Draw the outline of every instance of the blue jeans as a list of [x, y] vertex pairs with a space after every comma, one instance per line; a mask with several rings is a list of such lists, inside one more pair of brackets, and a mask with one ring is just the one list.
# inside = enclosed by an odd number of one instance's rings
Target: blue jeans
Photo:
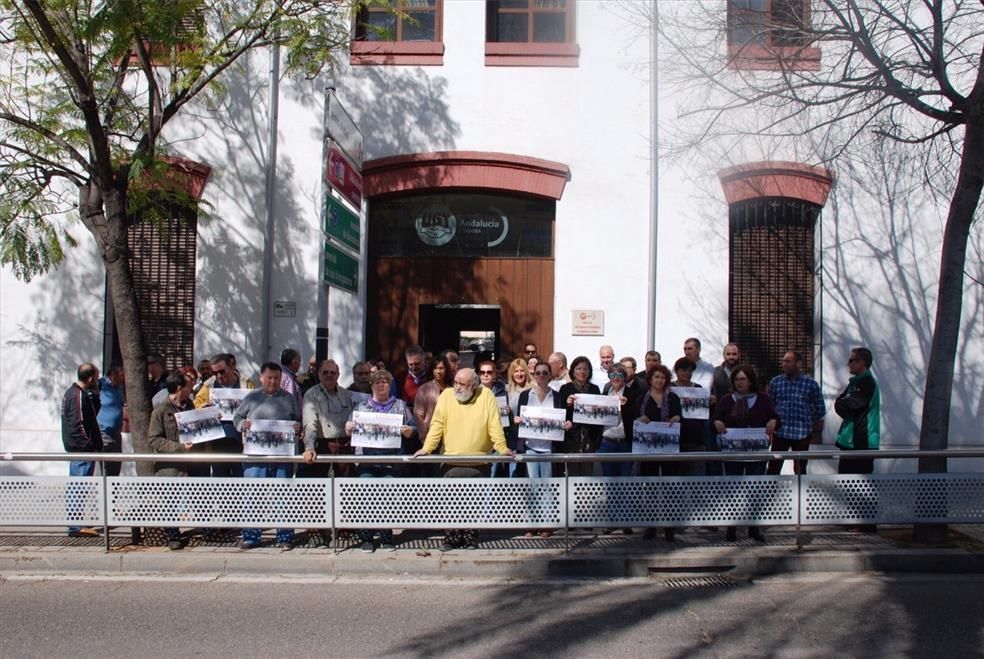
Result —
[[[242, 474], [246, 478], [290, 478], [293, 473], [293, 465], [286, 463], [273, 463], [261, 464], [246, 464]], [[258, 544], [261, 542], [262, 530], [253, 528], [242, 529], [242, 539], [247, 542]], [[293, 543], [294, 529], [276, 529], [276, 543]]]
[[[66, 502], [66, 517], [69, 519], [81, 519], [84, 512], [86, 502], [82, 500], [82, 496], [83, 488], [69, 484], [65, 492]], [[69, 461], [69, 477], [84, 477], [93, 476], [95, 469], [95, 462], [91, 461]], [[72, 526], [68, 528], [68, 533], [74, 533], [79, 531], [81, 527], [77, 526]]]
[[[631, 476], [633, 463], [631, 462], [602, 462], [601, 465], [603, 477], [626, 477]], [[631, 445], [628, 441], [618, 442], [602, 438], [597, 453], [631, 453]]]
[[[546, 462], [525, 462], [527, 473], [529, 478], [550, 478], [552, 475], [552, 463], [544, 461]], [[548, 455], [551, 453], [542, 453], [527, 450], [527, 455]]]

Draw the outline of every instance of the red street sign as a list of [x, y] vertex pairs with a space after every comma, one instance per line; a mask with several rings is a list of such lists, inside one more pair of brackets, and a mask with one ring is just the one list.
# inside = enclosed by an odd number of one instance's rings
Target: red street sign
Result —
[[338, 147], [332, 144], [329, 149], [325, 174], [325, 180], [358, 209], [361, 209], [362, 193], [362, 179], [361, 175], [344, 156]]

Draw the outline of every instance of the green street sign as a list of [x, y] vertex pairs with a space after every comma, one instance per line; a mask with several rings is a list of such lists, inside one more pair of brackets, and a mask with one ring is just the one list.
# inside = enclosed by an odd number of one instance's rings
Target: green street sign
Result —
[[360, 249], [360, 226], [359, 217], [348, 209], [328, 192], [326, 196], [324, 211], [324, 231], [326, 235], [351, 248], [358, 253]]
[[324, 247], [324, 283], [331, 285], [350, 292], [354, 294], [358, 292], [358, 261], [325, 240]]

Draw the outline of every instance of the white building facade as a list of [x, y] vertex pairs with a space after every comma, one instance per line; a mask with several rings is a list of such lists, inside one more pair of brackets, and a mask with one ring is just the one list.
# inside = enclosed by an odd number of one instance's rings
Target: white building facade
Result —
[[[221, 100], [198, 106], [167, 134], [186, 160], [200, 164], [209, 216], [195, 226], [193, 258], [178, 265], [181, 295], [190, 295], [181, 354], [160, 347], [172, 364], [231, 351], [247, 375], [288, 346], [312, 356], [319, 347], [341, 364], [344, 385], [356, 360], [378, 357], [395, 364], [413, 342], [433, 351], [461, 347], [476, 336], [491, 336], [498, 355], [520, 355], [525, 342], [535, 342], [543, 356], [554, 350], [596, 358], [603, 343], [638, 360], [652, 347], [672, 366], [688, 336], [702, 339], [704, 359], [719, 364], [723, 344], [734, 339], [763, 373], [775, 373], [785, 348], [802, 350], [829, 403], [825, 443], [831, 443], [839, 422], [831, 403], [849, 379], [845, 364], [851, 346], [870, 347], [882, 390], [883, 447], [917, 447], [924, 371], [929, 352], [945, 205], [922, 191], [916, 171], [874, 166], [887, 152], [837, 171], [816, 166], [819, 157], [801, 142], [763, 148], [756, 139], [716, 147], [711, 158], [652, 150], [687, 129], [676, 110], [687, 90], [673, 84], [673, 70], [651, 70], [651, 35], [616, 3], [565, 0], [527, 3], [433, 0], [413, 6], [415, 19], [390, 25], [396, 41], [356, 40], [333, 78], [334, 92], [364, 136], [359, 250], [341, 249], [358, 260], [356, 291], [324, 286], [324, 80], [272, 79], [269, 54], [255, 56], [231, 73]], [[0, 272], [0, 348], [7, 377], [0, 387], [0, 445], [3, 451], [61, 451], [58, 403], [78, 364], [91, 359], [105, 368], [112, 357], [112, 322], [107, 323], [105, 278], [90, 237], [80, 228], [70, 230], [81, 243], [58, 269], [27, 284]], [[984, 414], [983, 288], [967, 284], [951, 415], [950, 446], [980, 445], [979, 420]], [[981, 279], [981, 231], [971, 239], [970, 273]], [[862, 184], [876, 172], [892, 185]], [[167, 288], [159, 299], [171, 304], [177, 294]], [[59, 464], [28, 467], [60, 473]], [[914, 463], [879, 467], [912, 470]]]

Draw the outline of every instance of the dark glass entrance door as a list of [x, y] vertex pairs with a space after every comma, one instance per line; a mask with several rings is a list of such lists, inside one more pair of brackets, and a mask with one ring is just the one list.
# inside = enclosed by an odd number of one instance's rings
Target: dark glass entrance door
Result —
[[420, 343], [425, 349], [436, 355], [448, 348], [458, 351], [462, 366], [472, 366], [476, 355], [482, 352], [491, 352], [494, 359], [500, 355], [500, 307], [496, 305], [438, 304], [420, 304], [419, 308], [420, 326]]

